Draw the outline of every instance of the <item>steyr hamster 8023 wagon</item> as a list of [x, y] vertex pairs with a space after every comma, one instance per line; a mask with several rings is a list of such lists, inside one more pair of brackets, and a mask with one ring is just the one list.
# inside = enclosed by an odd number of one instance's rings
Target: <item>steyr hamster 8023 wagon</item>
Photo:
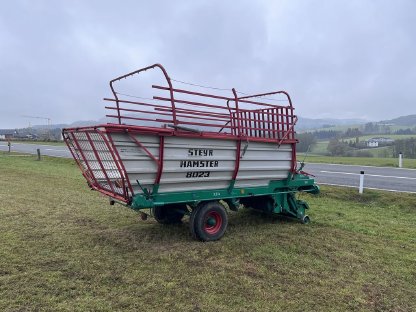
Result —
[[[284, 90], [251, 95], [231, 90], [207, 87], [171, 79], [161, 64], [155, 64], [111, 80], [109, 84], [114, 98], [104, 98], [114, 105], [105, 107], [112, 112], [106, 116], [115, 122], [93, 126], [63, 129], [64, 139], [90, 187], [110, 197], [110, 203], [118, 202], [143, 213], [148, 211], [160, 224], [178, 223], [186, 215], [190, 215], [189, 222], [190, 231], [195, 238], [204, 241], [219, 240], [224, 234], [228, 223], [226, 208], [236, 210], [242, 205], [263, 211], [270, 214], [281, 214], [296, 218], [305, 224], [310, 221], [305, 212], [308, 207], [307, 202], [296, 199], [296, 192], [318, 193], [319, 189], [312, 178], [296, 166], [296, 142], [294, 127], [297, 120], [289, 95]], [[132, 89], [141, 83], [149, 87], [140, 89], [140, 95], [127, 94], [124, 90], [115, 90], [115, 85]], [[163, 79], [164, 83], [152, 84], [150, 76]], [[176, 88], [174, 84], [186, 84], [187, 88]]]

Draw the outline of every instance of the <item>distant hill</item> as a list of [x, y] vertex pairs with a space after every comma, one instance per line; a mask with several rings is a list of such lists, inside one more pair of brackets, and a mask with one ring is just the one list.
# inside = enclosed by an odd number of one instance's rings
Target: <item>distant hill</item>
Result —
[[48, 129], [62, 128], [67, 126], [67, 124], [52, 124], [48, 126], [49, 125], [44, 124], [42, 125], [32, 125], [31, 128], [36, 130], [37, 128], [37, 130], [42, 129], [46, 129], [50, 128]]
[[106, 121], [100, 122], [102, 121], [92, 120], [87, 120], [85, 121], [76, 121], [70, 124], [53, 124], [49, 126], [44, 124], [45, 125], [33, 125], [32, 128], [35, 129], [42, 129], [49, 128], [53, 129], [56, 128], [62, 128], [79, 127], [95, 125], [102, 123], [106, 123]]
[[410, 126], [408, 127], [416, 126], [416, 114], [413, 115], [401, 116], [400, 117], [389, 120], [385, 120], [380, 122], [380, 123], [397, 125], [398, 126]]
[[[336, 126], [354, 126], [366, 124], [370, 121], [361, 119], [336, 119], [330, 118], [316, 119], [310, 118], [298, 117], [298, 121], [296, 127], [298, 131], [312, 130], [326, 128], [332, 128]], [[97, 120], [76, 121], [70, 124], [54, 124], [49, 126], [45, 125], [36, 125], [31, 128], [38, 130], [45, 129], [49, 129], [90, 126], [93, 125], [104, 124], [108, 122], [117, 122], [117, 119], [111, 119], [104, 117]], [[416, 114], [412, 115], [398, 117], [390, 120], [385, 120], [374, 123], [380, 124], [384, 124], [401, 126], [412, 127], [416, 126]]]
[[299, 130], [310, 130], [322, 128], [329, 128], [335, 126], [355, 125], [364, 124], [368, 122], [367, 120], [361, 119], [329, 119], [331, 118], [325, 119], [316, 119], [299, 117], [296, 127]]
[[[298, 121], [295, 127], [299, 130], [310, 130], [322, 128], [328, 128], [336, 126], [344, 126], [365, 124], [368, 120], [358, 119], [318, 119], [298, 117]], [[105, 124], [108, 122], [117, 122], [117, 120], [104, 117], [97, 120], [83, 120], [75, 121], [69, 124], [64, 124], [38, 125], [33, 125], [32, 129], [36, 130], [49, 129], [78, 127], [91, 126], [101, 124]]]

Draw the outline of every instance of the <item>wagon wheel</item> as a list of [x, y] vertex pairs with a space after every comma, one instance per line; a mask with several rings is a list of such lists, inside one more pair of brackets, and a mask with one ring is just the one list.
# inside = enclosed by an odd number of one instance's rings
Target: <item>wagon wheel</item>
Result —
[[212, 241], [219, 240], [224, 234], [226, 230], [228, 223], [228, 219], [226, 211], [223, 205], [216, 201], [212, 201], [203, 203], [193, 210], [190, 219], [190, 227], [191, 233], [193, 237], [202, 241]]
[[186, 204], [169, 204], [167, 205], [154, 207], [153, 210], [153, 215], [155, 219], [158, 223], [165, 224], [173, 224], [180, 223], [183, 217], [187, 211]]

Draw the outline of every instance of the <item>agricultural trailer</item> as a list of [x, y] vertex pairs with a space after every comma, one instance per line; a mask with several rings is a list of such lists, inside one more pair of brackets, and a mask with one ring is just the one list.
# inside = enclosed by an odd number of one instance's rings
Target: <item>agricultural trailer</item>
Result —
[[[189, 228], [193, 237], [202, 241], [218, 240], [224, 235], [228, 222], [226, 207], [235, 211], [244, 206], [259, 210], [272, 216], [278, 214], [294, 218], [305, 224], [311, 221], [305, 212], [309, 207], [305, 201], [297, 199], [298, 192], [320, 193], [312, 177], [302, 170], [303, 164], [298, 168], [296, 153], [295, 125], [297, 120], [290, 96], [284, 90], [250, 95], [231, 89], [212, 88], [171, 79], [162, 65], [155, 64], [110, 80], [111, 97], [103, 99], [109, 102], [107, 118], [112, 122], [93, 126], [63, 129], [63, 137], [90, 188], [108, 196], [111, 204], [117, 202], [141, 213], [143, 219], [150, 215], [161, 224], [179, 223], [185, 215], [189, 215]], [[145, 79], [139, 94], [127, 94], [115, 88], [125, 80], [142, 78], [150, 72], [162, 82], [154, 84]], [[186, 87], [173, 87], [174, 82], [179, 85]], [[129, 87], [136, 85], [130, 81]]]

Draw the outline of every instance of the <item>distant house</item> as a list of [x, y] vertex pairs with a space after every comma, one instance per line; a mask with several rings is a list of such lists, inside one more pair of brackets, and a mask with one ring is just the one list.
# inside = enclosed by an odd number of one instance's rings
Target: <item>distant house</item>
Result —
[[15, 130], [4, 129], [0, 129], [0, 140], [8, 140], [12, 139], [15, 135]]
[[393, 143], [394, 141], [393, 139], [382, 137], [374, 137], [376, 138], [372, 138], [368, 140], [367, 141], [367, 146], [370, 147], [376, 147], [389, 145]]
[[371, 139], [370, 138], [367, 142], [367, 146], [370, 147], [377, 147], [379, 146], [379, 142], [377, 141], [375, 141]]

